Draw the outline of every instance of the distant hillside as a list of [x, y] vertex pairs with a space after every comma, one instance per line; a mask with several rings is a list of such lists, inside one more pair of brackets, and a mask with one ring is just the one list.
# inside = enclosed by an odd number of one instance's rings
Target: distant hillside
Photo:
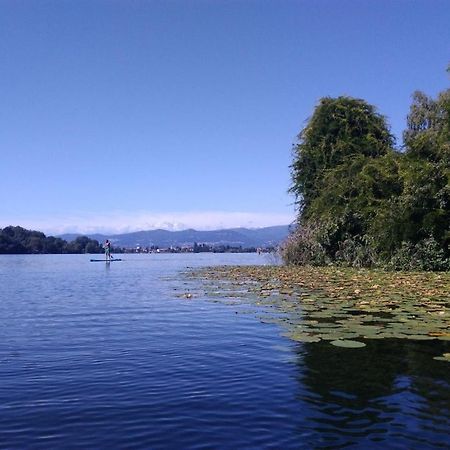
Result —
[[[170, 231], [160, 229], [113, 235], [89, 234], [88, 237], [102, 242], [106, 239], [110, 239], [113, 245], [127, 248], [157, 246], [161, 248], [173, 246], [192, 246], [195, 242], [199, 244], [239, 246], [246, 247], [263, 247], [276, 246], [287, 237], [289, 230], [289, 225], [283, 225], [256, 229], [239, 228], [207, 231], [201, 231], [190, 229], [179, 231]], [[70, 241], [75, 239], [81, 235], [75, 234], [67, 234], [59, 236], [63, 239]]]

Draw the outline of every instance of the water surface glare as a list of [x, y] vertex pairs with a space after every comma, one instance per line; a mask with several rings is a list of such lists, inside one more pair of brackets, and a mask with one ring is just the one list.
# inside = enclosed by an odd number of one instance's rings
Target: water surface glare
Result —
[[449, 448], [450, 367], [448, 363], [431, 359], [448, 348], [447, 342], [434, 341], [368, 340], [364, 349], [344, 349], [331, 346], [328, 342], [300, 344], [281, 336], [277, 325], [261, 323], [255, 314], [246, 313], [243, 306], [216, 302], [204, 295], [189, 299], [181, 296], [193, 286], [181, 274], [188, 267], [229, 264], [264, 264], [272, 262], [266, 256], [253, 254], [124, 255], [124, 261], [109, 265], [89, 262], [89, 255], [52, 255], [0, 256], [0, 448], [31, 448], [226, 449], [394, 448], [420, 449]]

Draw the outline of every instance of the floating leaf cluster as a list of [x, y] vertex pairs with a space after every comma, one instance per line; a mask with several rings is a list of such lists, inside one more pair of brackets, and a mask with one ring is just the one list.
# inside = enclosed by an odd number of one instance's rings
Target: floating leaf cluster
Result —
[[[410, 273], [388, 272], [372, 270], [338, 269], [334, 267], [224, 266], [203, 269], [189, 272], [189, 277], [202, 280], [206, 297], [229, 303], [231, 299], [235, 302], [263, 307], [262, 321], [280, 324], [291, 339], [303, 342], [318, 342], [324, 339], [337, 346], [351, 348], [363, 347], [361, 340], [391, 338], [422, 340], [440, 339], [450, 341], [450, 274], [424, 272]], [[441, 360], [449, 359], [442, 355]]]

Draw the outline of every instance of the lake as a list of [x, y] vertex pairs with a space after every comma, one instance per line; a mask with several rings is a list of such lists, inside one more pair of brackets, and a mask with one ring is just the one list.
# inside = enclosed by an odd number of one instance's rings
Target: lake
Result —
[[[243, 305], [218, 302], [202, 293], [201, 282], [185, 278], [187, 267], [232, 264], [273, 264], [268, 255], [244, 254], [152, 254], [148, 255], [123, 255], [124, 261], [110, 264], [89, 262], [90, 255], [0, 255], [0, 448], [18, 448], [237, 449], [384, 448], [420, 449], [449, 448], [450, 370], [447, 362], [433, 360], [432, 356], [449, 348], [445, 341], [372, 340], [363, 349], [344, 349], [331, 346], [328, 342], [298, 343], [283, 337], [277, 323], [261, 323], [257, 315]], [[196, 291], [194, 298], [185, 294]]]

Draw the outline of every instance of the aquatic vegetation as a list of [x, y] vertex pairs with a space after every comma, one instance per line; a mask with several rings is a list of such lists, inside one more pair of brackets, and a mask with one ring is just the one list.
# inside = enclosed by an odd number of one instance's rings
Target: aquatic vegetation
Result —
[[[205, 296], [216, 301], [230, 302], [257, 306], [266, 312], [262, 321], [279, 324], [290, 339], [301, 342], [318, 342], [324, 339], [337, 347], [356, 348], [366, 345], [360, 340], [389, 338], [419, 340], [450, 340], [450, 273], [417, 272], [413, 273], [388, 272], [375, 270], [328, 267], [242, 266], [222, 266], [190, 271], [187, 277], [201, 280]], [[435, 359], [448, 360], [448, 356], [439, 356]]]
[[445, 353], [441, 356], [439, 356], [432, 358], [436, 360], [450, 362], [450, 353]]
[[348, 348], [361, 348], [366, 346], [367, 345], [362, 342], [349, 340], [343, 340], [339, 339], [331, 342], [330, 343], [335, 346], [339, 347]]

